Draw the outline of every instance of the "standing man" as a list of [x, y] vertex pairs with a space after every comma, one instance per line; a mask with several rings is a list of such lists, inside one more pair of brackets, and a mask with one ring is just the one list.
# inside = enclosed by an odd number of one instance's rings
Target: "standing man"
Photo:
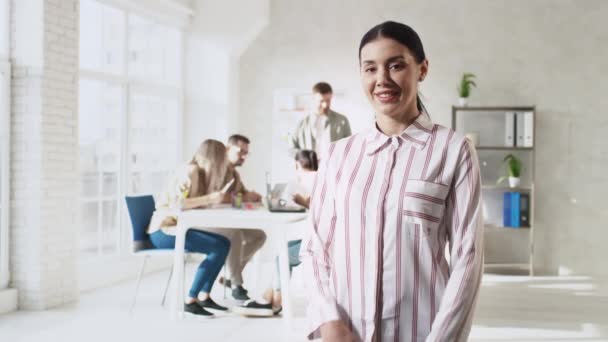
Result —
[[[232, 298], [238, 301], [245, 301], [249, 299], [248, 292], [243, 286], [243, 281], [242, 272], [244, 268], [254, 255], [263, 245], [266, 239], [266, 234], [261, 230], [243, 229], [239, 230], [218, 228], [217, 232], [227, 237], [231, 243], [231, 247], [226, 262], [226, 272], [227, 279], [220, 278], [220, 282], [232, 289]], [[226, 152], [230, 166], [230, 174], [232, 174], [235, 181], [231, 188], [241, 193], [243, 202], [260, 202], [262, 198], [260, 194], [254, 191], [249, 191], [243, 184], [239, 173], [236, 168], [242, 166], [248, 156], [250, 140], [246, 137], [238, 134], [234, 134], [228, 139]]]
[[313, 108], [312, 113], [302, 120], [299, 124], [294, 136], [292, 136], [291, 143], [295, 154], [300, 150], [311, 150], [316, 151], [317, 155], [322, 159], [324, 152], [328, 150], [330, 143], [351, 135], [351, 130], [348, 119], [343, 115], [336, 112], [330, 109], [333, 91], [330, 85], [325, 82], [319, 82], [313, 86], [312, 90], [313, 94]]

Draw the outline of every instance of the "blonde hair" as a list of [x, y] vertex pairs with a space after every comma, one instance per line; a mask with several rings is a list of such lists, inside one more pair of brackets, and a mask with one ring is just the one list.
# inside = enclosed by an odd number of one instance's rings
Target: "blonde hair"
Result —
[[195, 192], [194, 194], [190, 194], [190, 197], [201, 196], [220, 190], [222, 187], [226, 178], [229, 164], [226, 154], [226, 147], [222, 142], [211, 139], [207, 139], [201, 143], [189, 164], [196, 166], [199, 171], [199, 177], [204, 181]]

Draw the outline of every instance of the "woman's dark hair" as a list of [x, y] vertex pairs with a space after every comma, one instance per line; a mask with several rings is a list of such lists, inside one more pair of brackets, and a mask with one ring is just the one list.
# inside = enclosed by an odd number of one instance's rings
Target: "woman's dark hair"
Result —
[[316, 152], [311, 150], [301, 150], [296, 153], [295, 158], [296, 162], [298, 162], [302, 168], [313, 171], [318, 171], [318, 160]]
[[[386, 21], [370, 29], [362, 38], [359, 47], [359, 61], [361, 58], [361, 50], [367, 44], [380, 38], [388, 38], [396, 41], [408, 48], [417, 63], [423, 62], [426, 58], [421, 39], [418, 35], [410, 26], [400, 23], [392, 21]], [[420, 112], [423, 112], [428, 114], [424, 105], [421, 100], [419, 95], [417, 95], [417, 107]]]

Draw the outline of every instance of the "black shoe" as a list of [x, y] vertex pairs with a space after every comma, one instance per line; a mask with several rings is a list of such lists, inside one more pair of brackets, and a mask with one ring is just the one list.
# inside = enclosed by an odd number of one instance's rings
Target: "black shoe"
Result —
[[205, 309], [222, 311], [226, 311], [229, 309], [216, 303], [210, 298], [210, 297], [203, 301], [199, 301], [198, 304]]
[[232, 290], [232, 296], [235, 300], [240, 301], [246, 301], [250, 299], [250, 298], [247, 294], [247, 290], [242, 287], [242, 285], [238, 285], [233, 289]]
[[207, 318], [213, 318], [214, 314], [204, 309], [198, 302], [188, 304], [184, 304], [184, 312], [196, 315], [200, 317]]
[[[233, 291], [231, 281], [230, 279], [225, 279], [222, 277], [220, 277], [218, 281], [220, 284]], [[249, 291], [245, 289], [240, 285], [236, 286], [239, 287], [241, 287], [241, 291], [244, 291], [245, 294], [249, 293], [247, 292]]]
[[253, 300], [249, 300], [242, 305], [233, 307], [232, 311], [238, 314], [246, 316], [263, 317], [272, 317], [274, 314], [272, 307], [272, 304], [260, 304]]

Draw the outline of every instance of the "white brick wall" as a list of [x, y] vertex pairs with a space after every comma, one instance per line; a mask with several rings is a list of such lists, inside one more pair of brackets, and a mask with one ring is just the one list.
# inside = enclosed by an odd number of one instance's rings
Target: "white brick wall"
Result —
[[[27, 6], [43, 6], [42, 25], [27, 25], [22, 22], [30, 19], [22, 14], [25, 6], [21, 0], [12, 0], [11, 21], [12, 39], [23, 39], [41, 37], [42, 54], [32, 56], [23, 51], [12, 51], [14, 64], [12, 84], [11, 146], [11, 261], [12, 287], [19, 289], [19, 308], [24, 309], [44, 309], [78, 299], [78, 284], [77, 263], [78, 252], [77, 239], [78, 235], [77, 222], [79, 186], [78, 177], [78, 123], [77, 119], [78, 69], [78, 29], [79, 11], [78, 0], [31, 0]], [[31, 28], [42, 27], [44, 32], [35, 32]]]

